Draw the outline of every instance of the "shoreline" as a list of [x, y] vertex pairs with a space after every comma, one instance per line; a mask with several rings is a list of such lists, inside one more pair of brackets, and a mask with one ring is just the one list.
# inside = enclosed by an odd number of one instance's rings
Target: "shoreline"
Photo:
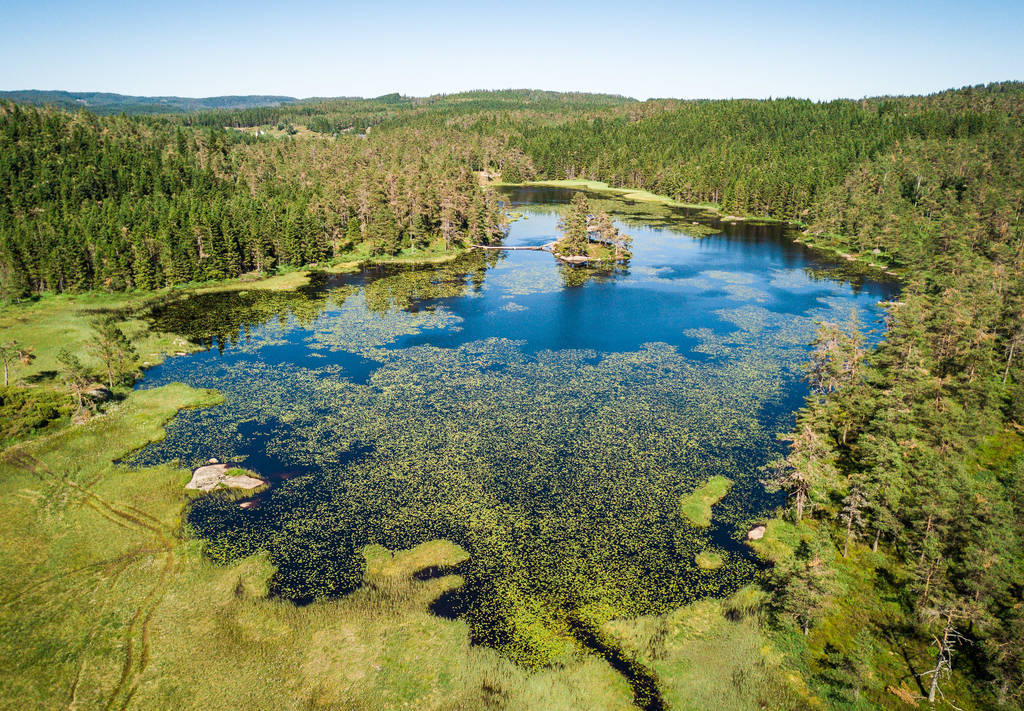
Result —
[[906, 270], [889, 264], [879, 264], [872, 259], [880, 256], [858, 254], [839, 246], [819, 243], [807, 232], [804, 223], [756, 215], [724, 215], [719, 205], [714, 203], [685, 203], [669, 197], [634, 188], [616, 188], [603, 181], [583, 179], [553, 179], [515, 183], [496, 181], [484, 183], [485, 187], [503, 188], [530, 187], [547, 187], [583, 190], [600, 193], [606, 193], [618, 198], [635, 202], [659, 204], [669, 207], [703, 211], [721, 222], [730, 223], [749, 221], [753, 222], [782, 224], [793, 230], [797, 234], [791, 240], [808, 248], [828, 253], [848, 262], [857, 263], [897, 279], [903, 279]]
[[[298, 290], [310, 284], [310, 277], [315, 272], [339, 274], [378, 264], [392, 264], [410, 266], [449, 263], [470, 252], [469, 247], [445, 253], [429, 252], [380, 257], [365, 257], [288, 269], [276, 274], [260, 274], [252, 272], [231, 278], [201, 282], [188, 282], [152, 290], [120, 291], [87, 291], [71, 293], [42, 293], [16, 302], [0, 304], [0, 331], [6, 340], [34, 345], [34, 359], [16, 369], [11, 388], [20, 387], [35, 391], [51, 390], [60, 392], [64, 389], [56, 375], [59, 367], [57, 356], [62, 347], [78, 355], [87, 369], [100, 370], [101, 364], [88, 345], [93, 333], [91, 323], [97, 316], [112, 315], [135, 349], [137, 373], [130, 383], [120, 383], [113, 388], [117, 400], [127, 397], [144, 377], [145, 371], [164, 362], [167, 358], [203, 350], [179, 334], [150, 330], [145, 313], [161, 303], [208, 294], [253, 291], [284, 292]], [[16, 434], [0, 443], [0, 454], [29, 442], [64, 432], [68, 423], [56, 424], [42, 423], [33, 435], [26, 437]]]
[[275, 291], [288, 291], [307, 285], [309, 274], [316, 272], [339, 273], [351, 271], [367, 266], [393, 264], [412, 266], [448, 263], [472, 251], [471, 246], [437, 254], [426, 252], [420, 255], [368, 256], [345, 260], [344, 255], [336, 261], [311, 263], [300, 267], [290, 267], [275, 273], [248, 272], [238, 276], [199, 282], [184, 282], [151, 290], [111, 291], [93, 290], [73, 292], [35, 294], [19, 301], [0, 304], [0, 329], [4, 328], [4, 317], [15, 311], [48, 301], [62, 301], [73, 302], [85, 299], [99, 299], [105, 302], [104, 307], [116, 310], [133, 310], [147, 306], [150, 299], [178, 293], [206, 294], [227, 291], [256, 289]]
[[[647, 202], [663, 204], [672, 207], [706, 210], [720, 213], [719, 205], [712, 203], [684, 203], [669, 197], [634, 188], [616, 188], [603, 181], [599, 181], [584, 179], [554, 179], [550, 180], [528, 181], [517, 183], [495, 181], [486, 183], [485, 187], [548, 187], [589, 190], [590, 191], [612, 193], [622, 198], [639, 202]], [[770, 221], [781, 221], [769, 218]]]

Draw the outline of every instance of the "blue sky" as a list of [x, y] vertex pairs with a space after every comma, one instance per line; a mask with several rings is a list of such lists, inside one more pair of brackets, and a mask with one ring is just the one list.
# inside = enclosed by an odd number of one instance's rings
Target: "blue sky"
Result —
[[142, 3], [20, 2], [3, 1], [0, 17], [0, 89], [53, 89], [110, 91], [130, 94], [199, 96], [258, 93], [298, 96], [378, 95], [394, 91], [417, 96], [478, 88], [531, 88], [619, 93], [640, 98], [670, 96], [688, 98], [795, 96], [819, 99], [927, 92], [997, 80], [1024, 79], [1024, 0], [965, 2], [622, 2], [444, 2], [200, 2], [193, 0]]

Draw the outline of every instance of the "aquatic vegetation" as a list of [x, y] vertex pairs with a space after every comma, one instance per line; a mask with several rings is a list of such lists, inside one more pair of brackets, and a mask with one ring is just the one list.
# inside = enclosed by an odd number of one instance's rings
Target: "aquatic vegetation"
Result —
[[411, 313], [399, 308], [393, 309], [387, 306], [394, 297], [388, 295], [382, 299], [380, 293], [370, 294], [372, 286], [366, 288], [366, 293], [360, 293], [328, 312], [327, 317], [318, 321], [307, 341], [313, 349], [341, 350], [356, 353], [372, 358], [377, 354], [377, 349], [390, 343], [400, 337], [418, 334], [427, 329], [449, 329], [457, 327], [461, 319], [443, 307], [434, 307]]
[[[690, 601], [728, 594], [750, 581], [760, 566], [731, 534], [739, 523], [761, 514], [776, 501], [759, 484], [756, 469], [778, 450], [774, 434], [789, 424], [798, 374], [818, 314], [849, 307], [849, 302], [823, 303], [817, 288], [795, 314], [717, 296], [682, 322], [702, 325], [678, 329], [670, 319], [646, 341], [637, 325], [644, 312], [621, 314], [602, 309], [601, 295], [635, 298], [636, 309], [648, 309], [702, 289], [676, 268], [643, 260], [645, 239], [663, 246], [658, 235], [640, 228], [636, 244], [639, 277], [560, 267], [546, 253], [526, 252], [406, 269], [378, 269], [323, 278], [294, 294], [223, 295], [223, 315], [212, 298], [191, 304], [206, 311], [202, 319], [189, 319], [190, 302], [170, 304], [152, 318], [193, 327], [189, 338], [225, 348], [171, 360], [148, 373], [144, 388], [175, 380], [217, 389], [226, 398], [223, 407], [182, 412], [167, 428], [167, 436], [132, 457], [139, 464], [177, 460], [193, 465], [213, 455], [256, 472], [273, 484], [251, 509], [220, 495], [198, 499], [188, 509], [187, 526], [213, 560], [227, 563], [264, 551], [277, 569], [269, 584], [272, 594], [301, 602], [344, 595], [356, 589], [366, 577], [365, 545], [404, 549], [435, 539], [452, 540], [469, 555], [457, 568], [466, 583], [435, 602], [436, 614], [465, 618], [474, 641], [497, 649], [526, 667], [549, 664], [590, 644], [581, 630], [595, 630], [608, 620], [669, 612]], [[697, 269], [701, 279], [761, 290], [766, 282], [733, 269]], [[555, 217], [523, 205], [533, 220], [513, 224], [542, 232]], [[681, 514], [680, 501], [698, 490], [699, 504], [694, 525]], [[711, 552], [721, 558], [720, 568], [708, 569]], [[693, 243], [676, 234], [680, 248]]]
[[725, 287], [724, 291], [737, 300], [745, 301], [764, 302], [769, 301], [771, 297], [767, 292], [741, 284], [730, 284]]
[[697, 553], [695, 557], [695, 562], [700, 569], [709, 571], [721, 568], [724, 563], [724, 556], [719, 552], [711, 549], [707, 549]]
[[709, 270], [701, 273], [708, 278], [722, 281], [730, 284], [747, 285], [754, 283], [756, 279], [753, 275], [740, 272], [730, 272], [718, 270]]
[[558, 271], [547, 261], [538, 260], [531, 264], [514, 264], [508, 263], [500, 264], [488, 275], [487, 284], [489, 288], [500, 289], [510, 296], [526, 296], [531, 294], [556, 292], [564, 286]]

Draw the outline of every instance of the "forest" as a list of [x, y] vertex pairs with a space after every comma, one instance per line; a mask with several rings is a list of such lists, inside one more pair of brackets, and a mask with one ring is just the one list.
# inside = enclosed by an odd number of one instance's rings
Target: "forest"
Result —
[[376, 141], [284, 142], [261, 140], [223, 128], [192, 131], [170, 122], [76, 114], [9, 104], [2, 106], [2, 249], [2, 284], [6, 296], [99, 289], [119, 291], [235, 277], [246, 272], [316, 264], [363, 244], [372, 254], [394, 254], [405, 248], [422, 248], [439, 241], [445, 250], [469, 242], [488, 242], [500, 233], [501, 218], [494, 198], [481, 188], [470, 168], [474, 146], [450, 147], [444, 136], [417, 131]]
[[[763, 624], [787, 631], [794, 670], [820, 687], [835, 708], [866, 708], [864, 698], [958, 704], [979, 708], [1024, 709], [1024, 187], [1024, 83], [1006, 82], [929, 94], [820, 102], [799, 99], [641, 102], [617, 96], [523, 91], [473, 92], [424, 98], [324, 99], [231, 109], [112, 116], [11, 103], [0, 103], [0, 299], [13, 304], [55, 293], [130, 293], [334, 263], [351, 258], [429, 251], [446, 254], [501, 240], [507, 217], [490, 184], [584, 178], [647, 191], [733, 216], [769, 218], [793, 223], [806, 243], [876, 260], [901, 276], [900, 300], [888, 303], [886, 337], [871, 349], [857, 320], [821, 324], [805, 377], [813, 390], [785, 439], [788, 453], [762, 471], [766, 487], [786, 492], [787, 504], [768, 525], [769, 533], [790, 541], [791, 555], [779, 556], [761, 579]], [[929, 667], [915, 684], [899, 686], [878, 661], [909, 646], [928, 651]], [[11, 343], [4, 367], [31, 355]], [[819, 647], [808, 642], [816, 628], [826, 637]], [[956, 694], [946, 685], [956, 671]]]

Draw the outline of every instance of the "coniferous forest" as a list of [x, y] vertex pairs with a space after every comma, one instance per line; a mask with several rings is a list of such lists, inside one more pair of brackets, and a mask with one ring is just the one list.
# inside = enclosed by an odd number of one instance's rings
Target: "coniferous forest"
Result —
[[472, 171], [474, 146], [452, 146], [443, 134], [414, 131], [375, 141], [284, 142], [254, 139], [222, 128], [193, 131], [168, 121], [143, 121], [7, 105], [3, 107], [4, 217], [4, 285], [12, 296], [51, 291], [150, 289], [186, 282], [235, 277], [246, 272], [315, 264], [365, 241], [374, 253], [389, 254], [441, 238], [446, 248], [494, 239], [501, 221], [494, 198], [480, 188]]
[[[732, 216], [786, 221], [800, 241], [881, 265], [900, 280], [900, 295], [885, 305], [885, 337], [872, 338], [856, 317], [820, 323], [806, 370], [808, 396], [776, 458], [758, 472], [769, 490], [784, 492], [784, 502], [767, 525], [771, 547], [749, 607], [731, 614], [755, 617], [768, 635], [782, 635], [786, 663], [807, 693], [759, 692], [788, 708], [912, 708], [948, 702], [956, 708], [1024, 709], [1024, 83], [1005, 82], [932, 94], [818, 102], [793, 99], [641, 102], [617, 96], [523, 91], [476, 92], [421, 98], [389, 95], [371, 99], [310, 100], [244, 108], [110, 115], [9, 102], [0, 104], [0, 296], [10, 310], [60, 295], [120, 299], [169, 287], [326, 266], [352, 256], [385, 258], [417, 251], [449, 255], [502, 242], [509, 217], [496, 189], [502, 183], [580, 180], [639, 190]], [[72, 414], [49, 393], [30, 405], [5, 384], [4, 418], [35, 417], [47, 431]], [[13, 373], [33, 358], [24, 339], [4, 345]], [[84, 384], [90, 377], [54, 363], [62, 382]], [[102, 342], [125, 358], [134, 359], [116, 333]], [[912, 659], [916, 677], [894, 671], [900, 658]], [[115, 376], [96, 371], [115, 390]]]

